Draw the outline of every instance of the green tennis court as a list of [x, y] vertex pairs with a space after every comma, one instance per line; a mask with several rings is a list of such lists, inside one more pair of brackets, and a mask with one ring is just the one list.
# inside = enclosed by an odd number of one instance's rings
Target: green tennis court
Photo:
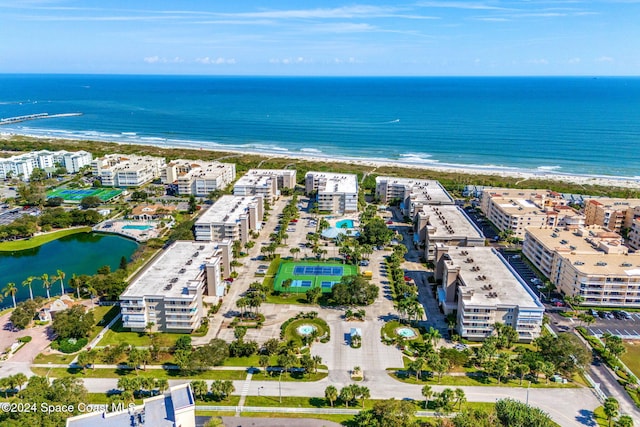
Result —
[[124, 190], [108, 188], [84, 189], [57, 188], [58, 189], [51, 190], [47, 192], [47, 198], [61, 197], [66, 202], [80, 202], [84, 197], [95, 196], [99, 198], [104, 202], [106, 202], [120, 195]]
[[[330, 293], [333, 285], [340, 282], [343, 276], [354, 275], [358, 273], [356, 266], [337, 263], [312, 262], [304, 261], [301, 262], [283, 261], [280, 266], [274, 280], [274, 291], [293, 293], [304, 293], [313, 287], [319, 287], [323, 293]], [[286, 290], [282, 285], [287, 279], [291, 279], [291, 284]]]

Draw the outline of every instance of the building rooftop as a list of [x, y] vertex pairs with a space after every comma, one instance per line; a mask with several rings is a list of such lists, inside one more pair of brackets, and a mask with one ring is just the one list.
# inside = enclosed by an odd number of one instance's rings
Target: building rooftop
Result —
[[142, 405], [137, 405], [133, 408], [110, 413], [100, 412], [91, 412], [69, 418], [66, 423], [67, 427], [129, 427], [133, 425], [157, 427], [174, 427], [176, 419], [176, 412], [182, 409], [193, 407], [192, 411], [195, 416], [195, 403], [191, 389], [186, 383], [182, 385], [171, 387], [168, 394], [145, 399]]
[[628, 253], [628, 248], [624, 246], [622, 236], [598, 225], [592, 225], [572, 229], [548, 227], [529, 227], [525, 229], [529, 233], [546, 248], [551, 251], [570, 254], [599, 254], [602, 258], [603, 254]]
[[640, 253], [626, 254], [610, 254], [604, 257], [600, 254], [574, 254], [568, 253], [562, 255], [564, 259], [571, 263], [576, 269], [585, 275], [622, 276], [631, 276], [640, 278]]
[[105, 162], [101, 165], [101, 169], [116, 171], [133, 170], [141, 170], [150, 166], [155, 167], [165, 162], [164, 159], [160, 157], [117, 154], [108, 154], [103, 157], [94, 160], [94, 164], [99, 161]]
[[437, 180], [424, 180], [408, 178], [388, 177], [376, 177], [376, 184], [386, 181], [388, 186], [403, 186], [410, 191], [409, 196], [414, 202], [425, 204], [453, 204], [454, 200], [451, 196]]
[[307, 175], [312, 174], [315, 180], [319, 180], [318, 192], [331, 193], [357, 193], [358, 190], [357, 175], [353, 174], [342, 174], [326, 172], [307, 172]]
[[589, 202], [598, 204], [611, 209], [626, 209], [632, 207], [640, 206], [640, 199], [634, 199], [612, 198], [589, 198], [585, 197], [583, 202], [587, 203]]
[[180, 178], [190, 179], [191, 178], [215, 178], [226, 173], [228, 168], [234, 168], [233, 164], [214, 161], [179, 159], [177, 159], [170, 162], [167, 166], [171, 167], [176, 166], [188, 170], [180, 174]]
[[240, 221], [240, 216], [244, 215], [250, 206], [258, 202], [258, 196], [243, 196], [223, 195], [212, 205], [196, 220], [196, 224], [206, 224], [235, 223]]
[[245, 174], [235, 182], [234, 187], [250, 186], [253, 187], [270, 187], [274, 175], [264, 175], [256, 174], [248, 175], [250, 174]]
[[430, 205], [424, 205], [420, 213], [429, 216], [429, 238], [432, 239], [449, 239], [454, 237], [461, 236], [483, 239], [484, 236], [479, 228], [469, 219], [461, 208], [453, 205], [440, 205], [436, 206]]
[[460, 268], [460, 276], [465, 284], [459, 289], [466, 292], [469, 299], [465, 299], [465, 305], [497, 305], [516, 306], [543, 309], [543, 305], [506, 261], [495, 249], [487, 247], [450, 247], [448, 253], [450, 261], [445, 261]]
[[150, 265], [134, 279], [120, 297], [121, 299], [160, 295], [171, 298], [190, 298], [188, 288], [190, 284], [196, 285], [201, 282], [196, 279], [203, 273], [203, 265], [215, 255], [218, 243], [214, 242], [177, 241], [168, 248]]

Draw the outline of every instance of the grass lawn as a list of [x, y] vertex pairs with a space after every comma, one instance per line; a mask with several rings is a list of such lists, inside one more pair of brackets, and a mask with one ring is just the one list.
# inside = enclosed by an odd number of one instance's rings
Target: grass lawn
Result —
[[621, 359], [637, 377], [640, 377], [640, 342], [634, 341], [623, 341], [626, 351], [621, 357]]
[[91, 232], [91, 227], [77, 227], [79, 228], [65, 229], [44, 234], [21, 240], [0, 242], [0, 252], [5, 252], [18, 251], [35, 248], [52, 241], [56, 240], [65, 236], [81, 233]]
[[[528, 387], [529, 383], [526, 379], [521, 385], [519, 379], [502, 380], [499, 385], [496, 379], [492, 377], [476, 376], [459, 376], [443, 375], [440, 383], [438, 383], [437, 375], [434, 374], [433, 378], [428, 378], [423, 375], [423, 379], [416, 380], [415, 375], [408, 375], [391, 370], [388, 371], [391, 377], [399, 381], [411, 384], [424, 384], [448, 386], [489, 386], [516, 387]], [[546, 384], [543, 379], [540, 383], [531, 383], [531, 388], [575, 388], [579, 386], [574, 383], [569, 383], [565, 384], [550, 382]]]
[[594, 411], [594, 419], [598, 426], [603, 427], [608, 427], [609, 425], [608, 421], [604, 413], [603, 407], [599, 405]]
[[314, 326], [317, 330], [318, 334], [318, 337], [329, 336], [330, 330], [328, 324], [323, 320], [319, 318], [313, 319], [298, 319], [288, 324], [286, 327], [283, 341], [286, 342], [293, 340], [301, 341], [302, 336], [298, 334], [297, 329], [299, 327], [306, 324]]
[[268, 295], [265, 303], [282, 304], [299, 304], [310, 305], [306, 299], [305, 294], [289, 294], [285, 295], [282, 294], [278, 295]]
[[[275, 276], [273, 284], [275, 291], [287, 293], [298, 293], [304, 295], [309, 288], [314, 287], [320, 287], [323, 293], [330, 293], [333, 284], [339, 282], [343, 276], [354, 275], [358, 274], [358, 267], [353, 265], [330, 262], [298, 261], [282, 261]], [[293, 282], [287, 290], [281, 284], [290, 278]]]
[[[305, 418], [325, 420], [345, 425], [347, 425], [347, 422], [353, 418], [353, 415], [323, 414], [304, 414], [282, 413], [263, 413], [241, 412], [241, 417], [275, 418]], [[221, 413], [217, 413], [213, 415], [221, 416]], [[230, 415], [236, 415], [234, 413]]]
[[[235, 370], [231, 371], [219, 370], [209, 370], [187, 375], [182, 374], [177, 370], [154, 369], [142, 370], [138, 370], [136, 375], [135, 370], [123, 369], [87, 369], [84, 374], [82, 369], [72, 368], [52, 368], [48, 376], [58, 378], [68, 377], [81, 378], [119, 378], [123, 376], [128, 376], [133, 377], [138, 376], [143, 377], [171, 379], [179, 378], [192, 379], [208, 379], [231, 380], [244, 380], [247, 374], [245, 370]], [[35, 375], [46, 376], [50, 368], [31, 368]]]
[[[282, 381], [290, 381], [309, 382], [318, 381], [327, 377], [329, 373], [325, 372], [321, 372], [308, 374], [304, 374], [300, 372], [291, 372], [287, 373], [282, 373]], [[280, 374], [266, 375], [266, 376], [261, 372], [257, 374], [254, 374], [254, 379], [262, 381], [279, 381]]]
[[67, 364], [71, 362], [76, 356], [76, 354], [43, 354], [41, 353], [36, 356], [33, 362], [35, 364], [45, 364], [49, 363], [56, 364]]
[[[148, 346], [151, 344], [149, 336], [143, 332], [133, 332], [128, 328], [123, 328], [121, 320], [118, 320], [111, 329], [106, 332], [102, 340], [98, 344], [98, 346], [117, 345], [124, 342], [134, 346]], [[161, 333], [161, 336], [164, 341], [162, 346], [167, 347], [173, 346], [179, 337], [190, 334], [166, 333]]]
[[413, 330], [416, 335], [414, 339], [408, 339], [404, 342], [408, 345], [412, 343], [422, 343], [423, 339], [421, 335], [419, 330], [408, 325], [403, 324], [396, 320], [393, 320], [388, 322], [382, 327], [381, 332], [381, 339], [386, 339], [384, 338], [392, 339], [400, 336], [396, 333], [396, 329], [401, 328], [407, 328]]

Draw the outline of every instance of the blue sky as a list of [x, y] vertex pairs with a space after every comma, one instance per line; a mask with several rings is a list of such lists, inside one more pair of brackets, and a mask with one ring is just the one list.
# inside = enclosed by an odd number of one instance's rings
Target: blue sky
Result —
[[594, 1], [567, 0], [473, 1], [325, 1], [183, 0], [177, 1], [95, 0], [0, 0], [0, 72], [246, 75], [638, 75], [640, 68], [640, 0]]

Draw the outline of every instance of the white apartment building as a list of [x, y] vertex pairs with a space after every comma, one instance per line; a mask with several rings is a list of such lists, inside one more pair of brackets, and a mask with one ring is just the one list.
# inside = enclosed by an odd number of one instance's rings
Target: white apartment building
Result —
[[326, 172], [307, 172], [305, 176], [305, 190], [307, 194], [316, 193], [316, 199], [319, 211], [323, 211], [335, 213], [358, 212], [358, 186], [357, 175], [353, 174], [342, 174]]
[[480, 202], [480, 208], [489, 220], [501, 231], [512, 230], [514, 236], [521, 239], [525, 238], [525, 228], [532, 227], [548, 226], [552, 227], [579, 226], [584, 224], [584, 217], [578, 212], [568, 206], [561, 194], [547, 190], [519, 189], [487, 188], [482, 191]]
[[258, 169], [251, 169], [234, 184], [233, 195], [243, 196], [262, 195], [265, 201], [271, 203], [280, 196], [280, 190], [284, 188], [294, 189], [296, 184], [296, 171], [284, 169], [280, 170]]
[[35, 168], [50, 170], [59, 165], [64, 166], [68, 173], [75, 173], [79, 172], [80, 168], [91, 163], [92, 159], [92, 154], [85, 151], [70, 152], [63, 150], [53, 152], [46, 150], [37, 151], [0, 159], [0, 179], [5, 179], [8, 177], [15, 177], [27, 181]]
[[204, 315], [203, 295], [220, 297], [224, 296], [225, 286], [222, 280], [222, 272], [230, 272], [231, 254], [231, 241], [209, 242], [176, 241], [132, 281], [120, 297], [123, 326], [134, 331], [144, 332], [148, 323], [153, 323], [153, 330], [189, 333], [198, 328]]
[[496, 321], [511, 326], [518, 332], [520, 342], [530, 342], [540, 336], [544, 311], [544, 306], [502, 256], [495, 249], [487, 247], [451, 247], [437, 244], [435, 277], [438, 284], [437, 290], [439, 303], [445, 314], [456, 312], [456, 331], [463, 338], [474, 341], [481, 341], [492, 334]]
[[264, 215], [264, 210], [263, 199], [261, 195], [251, 196], [246, 197], [240, 196], [225, 195], [221, 197], [202, 214], [195, 222], [195, 232], [196, 240], [201, 241], [217, 241], [227, 239], [234, 241], [239, 239], [243, 244], [249, 241], [251, 231], [257, 231], [261, 229]]
[[435, 249], [437, 244], [449, 246], [485, 246], [485, 238], [480, 229], [469, 219], [464, 210], [457, 206], [453, 205], [425, 205], [415, 214], [414, 225], [414, 243], [424, 246], [425, 259], [429, 261], [435, 260]]
[[628, 234], [627, 244], [634, 250], [639, 251], [640, 249], [640, 217], [636, 218], [632, 221], [630, 230]]
[[563, 294], [584, 296], [586, 306], [640, 307], [640, 253], [629, 253], [628, 248], [624, 246], [622, 237], [606, 228], [599, 226], [587, 226], [572, 229], [546, 228], [531, 227], [526, 230], [526, 236], [523, 246], [523, 253]]
[[104, 157], [96, 159], [91, 163], [93, 175], [101, 180], [103, 186], [112, 187], [135, 187], [140, 186], [160, 177], [162, 169], [164, 169], [166, 165], [165, 159], [159, 157], [117, 154], [109, 154]]
[[139, 405], [111, 404], [92, 404], [81, 402], [78, 406], [80, 415], [70, 417], [66, 419], [66, 427], [142, 427], [146, 426], [153, 427], [196, 427], [195, 411], [196, 407], [193, 393], [189, 382], [170, 387], [168, 391], [159, 395], [143, 399], [143, 403]]
[[376, 197], [380, 199], [382, 203], [389, 203], [395, 200], [400, 202], [400, 207], [405, 215], [412, 217], [425, 205], [453, 205], [455, 201], [439, 182], [435, 180], [425, 180], [405, 178], [389, 177], [382, 177], [380, 176], [376, 178]]
[[585, 199], [585, 207], [584, 209], [586, 225], [599, 225], [619, 233], [625, 228], [631, 228], [634, 218], [640, 217], [640, 199], [601, 198], [596, 199]]
[[235, 179], [236, 173], [236, 166], [232, 163], [223, 163], [212, 161], [178, 159], [170, 162], [161, 170], [161, 180], [163, 184], [173, 184], [177, 186], [178, 194], [183, 195], [193, 195], [203, 197], [208, 196], [211, 192], [224, 189]]

